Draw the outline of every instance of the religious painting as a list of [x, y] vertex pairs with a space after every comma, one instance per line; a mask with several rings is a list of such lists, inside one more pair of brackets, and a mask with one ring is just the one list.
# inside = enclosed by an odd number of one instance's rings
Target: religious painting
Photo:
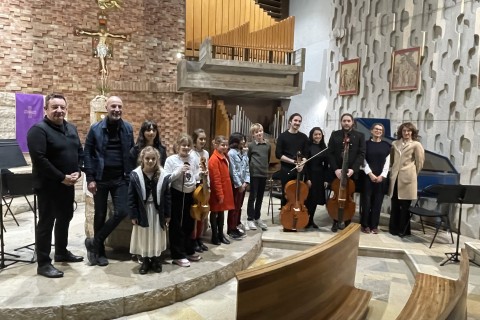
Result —
[[419, 76], [420, 47], [414, 47], [416, 48], [411, 48], [399, 50], [393, 52], [392, 63], [391, 86], [391, 91], [410, 90], [415, 90], [418, 88]]
[[355, 59], [347, 60], [340, 62], [340, 78], [339, 95], [354, 95], [358, 94], [359, 88], [359, 81], [360, 59], [356, 57]]

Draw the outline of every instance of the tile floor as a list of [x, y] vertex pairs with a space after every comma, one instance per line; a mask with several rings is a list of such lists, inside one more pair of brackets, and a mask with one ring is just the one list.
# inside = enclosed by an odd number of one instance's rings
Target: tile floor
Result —
[[[432, 249], [428, 248], [433, 230], [427, 230], [427, 235], [423, 235], [420, 230], [415, 229], [412, 236], [403, 239], [389, 235], [385, 226], [388, 222], [383, 216], [380, 235], [361, 234], [360, 243], [360, 255], [357, 266], [356, 286], [374, 292], [367, 319], [394, 319], [407, 300], [414, 281], [414, 274], [405, 260], [398, 256], [405, 251], [414, 266], [418, 271], [454, 278], [458, 275], [458, 264], [450, 263], [443, 267], [438, 265], [444, 258], [444, 253], [454, 251], [455, 247], [449, 241], [449, 237], [445, 232], [441, 232]], [[4, 307], [16, 307], [19, 303], [30, 304], [41, 303], [42, 299], [47, 299], [42, 295], [58, 291], [58, 303], [68, 302], [71, 287], [77, 291], [86, 286], [91, 286], [91, 290], [101, 287], [105, 294], [109, 294], [110, 287], [114, 290], [113, 284], [119, 281], [136, 281], [135, 272], [135, 264], [129, 264], [125, 271], [125, 263], [113, 261], [107, 272], [100, 275], [98, 281], [93, 285], [81, 280], [93, 274], [92, 267], [84, 266], [65, 267], [66, 274], [73, 273], [72, 282], [68, 282], [48, 279], [35, 276], [35, 264], [17, 263], [0, 271], [0, 285], [3, 289], [0, 295], [0, 304]], [[208, 291], [186, 300], [159, 309], [120, 318], [129, 319], [235, 319], [236, 299], [236, 280], [233, 279]], [[267, 196], [264, 202], [263, 219], [269, 224], [269, 230], [262, 233], [263, 250], [253, 265], [264, 264], [294, 253], [309, 245], [322, 242], [332, 236], [330, 229], [330, 220], [323, 208], [318, 208], [315, 220], [321, 229], [295, 233], [283, 233], [279, 224], [272, 224], [271, 216], [266, 216], [268, 200]], [[26, 212], [16, 215], [21, 227], [16, 226], [10, 216], [5, 217], [5, 225], [7, 230], [5, 234], [6, 252], [12, 253], [14, 248], [33, 242], [33, 221], [31, 213]], [[468, 319], [480, 319], [480, 268], [471, 263], [468, 302]], [[70, 247], [74, 253], [85, 255], [84, 242], [84, 206], [80, 203], [70, 228]], [[164, 272], [158, 277], [166, 281], [170, 277], [179, 277], [181, 270], [170, 265], [165, 265]], [[222, 246], [211, 251], [218, 257], [231, 254], [235, 251], [234, 247]], [[18, 251], [23, 259], [30, 259], [31, 251], [25, 249]], [[274, 210], [275, 223], [278, 223], [278, 204]], [[461, 245], [466, 241], [480, 242], [480, 241], [461, 237]], [[262, 231], [249, 231], [250, 236], [260, 234]], [[157, 275], [148, 276], [155, 280]]]

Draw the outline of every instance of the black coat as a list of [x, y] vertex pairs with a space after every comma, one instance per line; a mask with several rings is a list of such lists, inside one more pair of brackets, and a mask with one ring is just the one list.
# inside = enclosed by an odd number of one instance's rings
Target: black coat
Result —
[[[352, 169], [354, 172], [353, 179], [356, 180], [359, 174], [360, 168], [363, 164], [365, 156], [366, 148], [365, 138], [364, 134], [355, 130], [349, 131], [350, 142], [348, 156], [348, 169]], [[327, 152], [331, 170], [334, 172], [338, 169], [342, 169], [343, 157], [343, 152], [344, 130], [336, 130], [331, 135], [328, 144], [328, 150]]]
[[[144, 181], [142, 184], [143, 176], [142, 171], [140, 167], [131, 172], [130, 177], [130, 182], [128, 192], [128, 199], [129, 215], [130, 219], [137, 219], [139, 227], [149, 227], [146, 210], [146, 199], [144, 199], [145, 190]], [[155, 206], [159, 215], [160, 224], [163, 229], [165, 229], [165, 219], [171, 217], [171, 197], [169, 185], [170, 181], [170, 175], [166, 175], [162, 173], [156, 185], [156, 190], [151, 190], [157, 194], [153, 197], [156, 199]]]

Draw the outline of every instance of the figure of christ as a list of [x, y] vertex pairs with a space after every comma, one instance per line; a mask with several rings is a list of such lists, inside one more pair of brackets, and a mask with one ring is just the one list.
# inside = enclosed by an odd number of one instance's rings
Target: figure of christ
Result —
[[92, 31], [84, 30], [77, 28], [75, 30], [75, 35], [85, 35], [89, 36], [98, 37], [98, 43], [96, 49], [96, 54], [100, 61], [101, 68], [100, 70], [103, 80], [108, 76], [108, 71], [106, 63], [107, 56], [111, 53], [107, 43], [108, 38], [116, 38], [123, 39], [129, 41], [131, 36], [128, 34], [116, 34], [110, 33], [104, 28], [100, 28], [99, 31]]

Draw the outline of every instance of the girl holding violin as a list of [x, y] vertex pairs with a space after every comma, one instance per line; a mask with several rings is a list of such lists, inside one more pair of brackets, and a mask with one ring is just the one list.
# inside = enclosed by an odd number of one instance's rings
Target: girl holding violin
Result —
[[[358, 131], [354, 130], [354, 122], [353, 115], [346, 113], [340, 117], [342, 129], [333, 132], [329, 139], [327, 155], [329, 160], [330, 167], [334, 174], [335, 178], [332, 185], [337, 181], [341, 182], [340, 187], [344, 182], [351, 187], [347, 190], [346, 200], [352, 199], [355, 188], [354, 182], [352, 187], [349, 181], [353, 182], [357, 179], [360, 168], [364, 161], [366, 149], [366, 146], [364, 134]], [[329, 199], [327, 203], [327, 207], [329, 214], [333, 219], [332, 232], [336, 232], [344, 227], [343, 222], [347, 225], [351, 222], [351, 218], [344, 219], [342, 215], [338, 215], [342, 220], [337, 219], [338, 212], [332, 212], [337, 210], [331, 210], [328, 208], [339, 208], [343, 211], [343, 199], [336, 198], [335, 200]], [[349, 215], [352, 216], [355, 212], [355, 204], [348, 201], [347, 206], [354, 209]], [[338, 195], [340, 190], [333, 190], [333, 186], [332, 189], [333, 195]], [[346, 147], [348, 152], [344, 152]]]
[[190, 213], [191, 207], [193, 203], [193, 193], [196, 187], [196, 181], [206, 173], [202, 171], [201, 172], [197, 158], [191, 155], [190, 151], [193, 144], [192, 138], [183, 132], [177, 139], [174, 149], [176, 154], [168, 157], [165, 164], [165, 169], [166, 173], [171, 175], [171, 188], [172, 208], [171, 219], [169, 227], [169, 235], [171, 256], [174, 264], [184, 267], [190, 267], [190, 261], [199, 261], [202, 257], [195, 253], [193, 242], [191, 236], [194, 226], [194, 220]]
[[228, 152], [230, 163], [230, 173], [232, 180], [233, 195], [235, 208], [228, 211], [227, 227], [227, 233], [231, 239], [240, 240], [246, 235], [240, 233], [240, 232], [237, 228], [240, 224], [241, 210], [243, 205], [246, 189], [250, 182], [249, 161], [247, 153], [244, 149], [246, 141], [246, 137], [242, 133], [236, 132], [231, 134], [229, 141], [230, 150]]
[[[193, 147], [190, 154], [197, 159], [200, 164], [203, 158], [205, 162], [205, 171], [207, 170], [208, 166], [209, 155], [208, 151], [204, 149], [206, 144], [206, 134], [203, 128], [199, 128], [194, 131], [192, 135], [193, 143]], [[203, 234], [204, 226], [204, 220], [197, 220], [195, 227], [192, 233], [191, 237], [194, 243], [194, 251], [201, 253], [204, 251], [208, 251], [208, 247], [204, 244], [201, 238]], [[201, 184], [203, 180], [198, 180], [197, 185]], [[209, 183], [207, 180], [208, 187], [209, 189]], [[208, 180], [208, 173], [206, 177]]]
[[220, 135], [215, 138], [213, 142], [215, 149], [212, 154], [208, 164], [208, 169], [210, 180], [211, 193], [209, 203], [211, 211], [210, 214], [210, 221], [212, 232], [212, 244], [218, 245], [222, 244], [230, 244], [230, 242], [225, 236], [223, 232], [224, 219], [224, 210], [231, 210], [235, 208], [233, 197], [232, 185], [230, 177], [229, 166], [229, 162], [227, 154], [228, 148], [228, 141], [225, 137]]
[[[317, 205], [325, 205], [326, 203], [325, 188], [328, 180], [327, 176], [329, 168], [326, 152], [314, 158], [306, 164], [306, 182], [309, 188], [308, 196], [306, 201], [306, 205], [309, 216], [309, 220], [306, 227], [318, 229], [318, 227], [313, 220]], [[310, 130], [309, 137], [308, 157], [309, 159], [326, 149], [325, 137], [320, 127], [315, 127]]]

